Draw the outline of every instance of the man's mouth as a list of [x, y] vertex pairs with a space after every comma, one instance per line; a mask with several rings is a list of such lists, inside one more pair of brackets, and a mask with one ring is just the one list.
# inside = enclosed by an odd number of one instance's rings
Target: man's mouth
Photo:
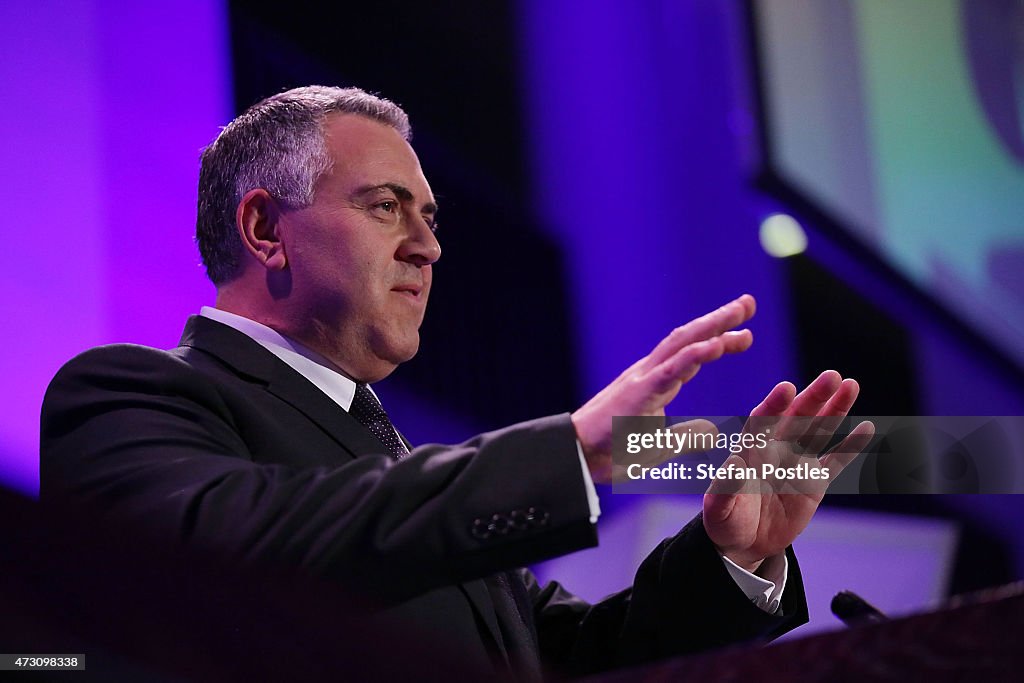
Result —
[[415, 299], [419, 299], [422, 291], [422, 287], [418, 285], [400, 285], [392, 288], [392, 291], [403, 294]]

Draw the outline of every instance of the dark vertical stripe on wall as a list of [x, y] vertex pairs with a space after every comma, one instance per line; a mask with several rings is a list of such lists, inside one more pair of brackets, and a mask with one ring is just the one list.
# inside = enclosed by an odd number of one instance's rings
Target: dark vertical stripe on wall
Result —
[[805, 255], [788, 259], [788, 277], [790, 282], [801, 380], [807, 382], [825, 369], [834, 368], [844, 376], [857, 379], [862, 388], [854, 413], [862, 415], [917, 415], [918, 411], [910, 338], [902, 325], [868, 300], [858, 294], [833, 274]]

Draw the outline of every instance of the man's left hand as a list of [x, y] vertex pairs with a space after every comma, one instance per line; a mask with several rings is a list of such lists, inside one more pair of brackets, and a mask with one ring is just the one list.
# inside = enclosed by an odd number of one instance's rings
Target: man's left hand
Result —
[[779, 383], [751, 413], [751, 420], [773, 424], [774, 434], [766, 449], [749, 449], [744, 453], [731, 456], [725, 463], [740, 466], [758, 465], [768, 459], [782, 465], [808, 456], [830, 472], [827, 480], [805, 480], [792, 487], [796, 492], [779, 493], [777, 486], [766, 486], [764, 481], [747, 482], [737, 487], [729, 480], [715, 480], [703, 498], [703, 523], [710, 538], [722, 554], [746, 570], [755, 572], [765, 558], [782, 553], [807, 525], [822, 499], [829, 482], [862, 451], [874, 435], [874, 424], [863, 421], [840, 443], [819, 459], [815, 458], [828, 441], [857, 398], [859, 387], [855, 380], [842, 378], [839, 373], [830, 370], [823, 373], [798, 395], [794, 385], [788, 382]]

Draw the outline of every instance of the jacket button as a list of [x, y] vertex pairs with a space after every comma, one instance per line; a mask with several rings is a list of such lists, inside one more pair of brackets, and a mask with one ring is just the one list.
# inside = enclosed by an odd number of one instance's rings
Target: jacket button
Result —
[[491, 534], [487, 523], [483, 520], [477, 517], [474, 521], [471, 527], [471, 535], [479, 539], [485, 540], [489, 538]]
[[518, 531], [526, 531], [529, 527], [529, 522], [526, 513], [522, 510], [518, 510], [511, 511], [510, 520], [513, 530]]
[[511, 522], [507, 517], [498, 514], [494, 514], [488, 526], [489, 531], [502, 535], [506, 535], [511, 527]]
[[549, 522], [550, 516], [548, 512], [531, 506], [526, 512], [526, 520], [530, 526], [537, 528], [546, 526]]

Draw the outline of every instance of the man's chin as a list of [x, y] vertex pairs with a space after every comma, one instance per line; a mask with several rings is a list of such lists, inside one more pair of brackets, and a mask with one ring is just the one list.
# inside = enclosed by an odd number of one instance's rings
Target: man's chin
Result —
[[419, 336], [418, 332], [413, 339], [408, 343], [398, 350], [394, 357], [394, 361], [396, 365], [409, 361], [417, 354], [419, 347]]
[[372, 373], [373, 379], [369, 378], [362, 380], [371, 383], [382, 380], [391, 374], [399, 365], [412, 359], [418, 351], [419, 345], [419, 338], [418, 333], [414, 339], [406, 343], [393, 345], [384, 352], [377, 354], [378, 362]]

